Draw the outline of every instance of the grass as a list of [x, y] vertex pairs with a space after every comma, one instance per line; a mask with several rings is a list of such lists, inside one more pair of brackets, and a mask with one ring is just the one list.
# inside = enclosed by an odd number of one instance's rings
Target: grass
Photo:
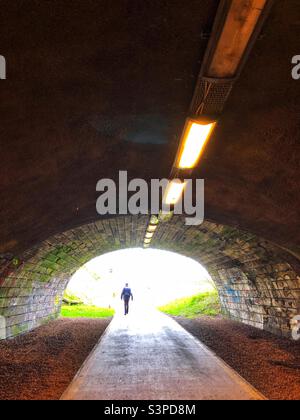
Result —
[[219, 297], [217, 291], [213, 291], [199, 294], [191, 297], [179, 299], [159, 308], [159, 310], [169, 315], [176, 316], [182, 316], [188, 318], [196, 318], [203, 315], [212, 316], [217, 316], [220, 312], [220, 306]]
[[67, 305], [69, 303], [83, 304], [83, 303], [79, 297], [69, 293], [66, 290], [63, 297], [63, 298]]
[[106, 308], [102, 308], [80, 304], [81, 305], [68, 306], [70, 305], [63, 305], [62, 308], [61, 312], [61, 316], [67, 318], [106, 318], [111, 317], [115, 314], [113, 309]]

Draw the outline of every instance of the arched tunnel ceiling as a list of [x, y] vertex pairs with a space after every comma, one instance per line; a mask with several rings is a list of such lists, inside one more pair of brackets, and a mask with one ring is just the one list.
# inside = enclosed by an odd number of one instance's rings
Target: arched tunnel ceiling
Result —
[[[192, 0], [187, 4], [179, 0], [169, 1], [75, 1], [29, 2], [4, 0], [1, 4], [1, 53], [8, 59], [7, 80], [1, 82], [1, 111], [0, 142], [1, 157], [0, 182], [0, 226], [1, 234], [0, 253], [19, 253], [57, 233], [95, 220], [96, 182], [103, 177], [117, 178], [118, 169], [127, 169], [130, 176], [148, 179], [167, 176], [176, 152], [179, 137], [194, 89], [207, 43], [207, 35], [211, 28], [219, 2], [214, 0]], [[291, 57], [298, 52], [300, 33], [298, 0], [276, 1], [269, 18], [240, 78], [235, 85], [212, 141], [196, 174], [206, 179], [206, 218], [247, 230], [297, 252], [300, 246], [299, 224], [300, 190], [299, 172], [300, 150], [299, 146], [300, 84], [291, 78]]]

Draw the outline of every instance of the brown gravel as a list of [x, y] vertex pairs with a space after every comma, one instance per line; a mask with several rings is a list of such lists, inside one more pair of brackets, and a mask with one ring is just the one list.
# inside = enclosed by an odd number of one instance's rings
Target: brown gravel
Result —
[[264, 331], [261, 331], [243, 324], [227, 320], [221, 317], [214, 318], [208, 317], [202, 317], [193, 320], [179, 317], [173, 317], [176, 321], [205, 344], [269, 399], [276, 400], [300, 400], [300, 342], [295, 342], [285, 339], [278, 338]]
[[0, 341], [0, 400], [6, 400], [46, 400], [59, 399], [93, 348], [97, 343], [110, 321], [109, 319], [62, 319], [52, 322], [16, 339], [5, 341]]
[[[59, 399], [93, 348], [99, 340], [110, 320], [70, 319], [60, 319], [18, 338], [0, 343], [0, 399], [23, 399], [27, 400], [52, 399]], [[270, 334], [236, 322], [226, 320], [221, 317], [214, 318], [204, 317], [193, 320], [178, 317], [174, 319], [209, 347], [269, 399], [300, 400], [300, 343], [278, 338]]]

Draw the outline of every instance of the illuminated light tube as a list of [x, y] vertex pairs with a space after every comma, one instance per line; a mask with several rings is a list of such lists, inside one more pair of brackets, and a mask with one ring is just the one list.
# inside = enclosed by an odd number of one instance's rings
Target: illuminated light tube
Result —
[[150, 225], [157, 225], [159, 222], [159, 220], [157, 216], [156, 215], [152, 215], [150, 219]]
[[184, 131], [175, 165], [179, 169], [191, 169], [196, 166], [205, 147], [216, 125], [216, 121], [208, 123], [196, 121], [197, 120], [188, 119], [185, 126]]
[[146, 232], [145, 238], [147, 239], [151, 239], [154, 233], [155, 232]]
[[144, 241], [144, 245], [148, 245], [147, 244], [149, 245], [151, 241], [151, 239], [145, 239]]
[[147, 231], [149, 232], [153, 232], [157, 229], [157, 225], [150, 225], [152, 224], [148, 225]]
[[182, 195], [183, 191], [185, 187], [185, 183], [180, 181], [179, 179], [175, 179], [171, 181], [170, 181], [166, 189], [164, 199], [164, 204], [170, 206], [170, 205], [174, 205], [178, 202]]

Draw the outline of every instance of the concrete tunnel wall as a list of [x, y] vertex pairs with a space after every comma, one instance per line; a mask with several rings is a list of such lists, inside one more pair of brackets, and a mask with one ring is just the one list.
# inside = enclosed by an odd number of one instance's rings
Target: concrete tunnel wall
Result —
[[[285, 337], [291, 337], [291, 319], [300, 312], [300, 265], [298, 260], [280, 248], [251, 234], [226, 226], [205, 221], [201, 226], [185, 226], [183, 217], [176, 216], [166, 224], [161, 224], [157, 231], [152, 244], [154, 248], [170, 250], [190, 257], [201, 263], [208, 271], [216, 284], [220, 296], [223, 314], [231, 318]], [[91, 259], [107, 252], [120, 249], [141, 246], [148, 220], [145, 216], [124, 216], [102, 220], [76, 228], [54, 236], [19, 256], [8, 254], [0, 254], [0, 339], [13, 337], [37, 327], [57, 317], [60, 312], [62, 297], [70, 278], [80, 267]]]

